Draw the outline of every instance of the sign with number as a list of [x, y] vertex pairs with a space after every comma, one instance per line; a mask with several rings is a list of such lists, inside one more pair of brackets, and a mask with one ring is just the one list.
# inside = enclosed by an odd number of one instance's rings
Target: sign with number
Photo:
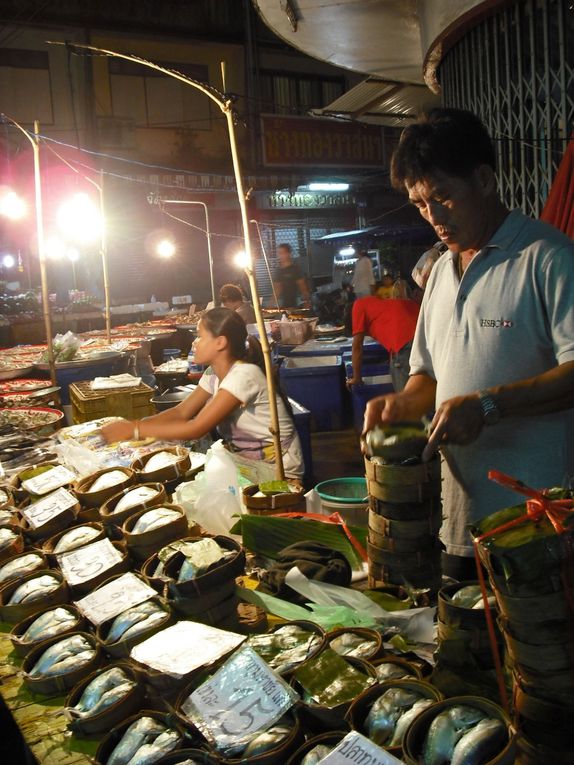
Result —
[[255, 735], [269, 728], [292, 707], [298, 697], [292, 689], [249, 647], [245, 647], [234, 654], [217, 673], [192, 693], [183, 706], [183, 711], [215, 746], [227, 756], [242, 750]]
[[77, 504], [78, 500], [64, 488], [61, 488], [20, 511], [33, 529], [37, 529], [44, 525], [63, 512], [73, 507]]
[[364, 765], [404, 765], [403, 761], [398, 759], [386, 751], [377, 746], [364, 736], [354, 731], [346, 736], [330, 753], [320, 760], [320, 765], [350, 765], [360, 763]]
[[91, 593], [75, 603], [79, 610], [96, 626], [118, 615], [124, 611], [157, 596], [156, 591], [142, 581], [134, 573], [127, 573], [122, 575]]
[[63, 574], [68, 584], [72, 586], [86, 582], [94, 578], [121, 561], [122, 557], [119, 551], [114, 547], [109, 539], [104, 539], [57, 556]]
[[57, 466], [22, 482], [22, 488], [31, 494], [42, 495], [46, 494], [74, 481], [77, 478], [75, 474], [63, 466]]

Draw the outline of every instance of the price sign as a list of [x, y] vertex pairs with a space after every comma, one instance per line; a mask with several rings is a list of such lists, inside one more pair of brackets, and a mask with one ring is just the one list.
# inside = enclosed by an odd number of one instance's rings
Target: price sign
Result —
[[122, 557], [119, 551], [114, 547], [109, 539], [104, 539], [74, 550], [57, 556], [63, 574], [69, 585], [76, 585], [89, 581], [121, 561]]
[[127, 573], [122, 575], [91, 593], [75, 603], [79, 610], [96, 626], [118, 615], [129, 608], [140, 604], [156, 596], [157, 592], [132, 573]]
[[217, 673], [193, 692], [184, 704], [182, 710], [217, 748], [227, 756], [242, 750], [255, 735], [269, 728], [289, 710], [298, 698], [294, 691], [249, 647], [245, 647], [234, 654]]
[[404, 765], [404, 761], [398, 759], [386, 751], [377, 746], [364, 736], [354, 731], [346, 736], [327, 756], [320, 760], [320, 765], [355, 765], [358, 763], [365, 765]]
[[73, 495], [63, 488], [58, 489], [58, 490], [20, 511], [33, 529], [37, 529], [49, 522], [58, 515], [76, 505], [78, 501]]
[[76, 475], [72, 472], [63, 466], [57, 466], [38, 475], [22, 482], [22, 488], [27, 492], [38, 495], [44, 495], [72, 482], [76, 479]]

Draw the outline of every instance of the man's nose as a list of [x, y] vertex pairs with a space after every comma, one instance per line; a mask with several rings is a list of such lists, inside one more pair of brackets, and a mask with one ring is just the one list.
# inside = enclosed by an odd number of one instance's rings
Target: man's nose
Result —
[[446, 222], [446, 211], [444, 206], [438, 203], [434, 202], [428, 202], [426, 210], [427, 214], [427, 218], [430, 224], [434, 226], [441, 225]]

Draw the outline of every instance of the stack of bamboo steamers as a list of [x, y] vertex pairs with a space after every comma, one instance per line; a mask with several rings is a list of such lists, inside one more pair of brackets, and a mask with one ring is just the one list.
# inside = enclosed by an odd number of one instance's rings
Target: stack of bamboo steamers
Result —
[[438, 537], [441, 521], [441, 493], [440, 461], [437, 455], [428, 463], [422, 463], [421, 455], [427, 440], [422, 423], [400, 423], [395, 425], [375, 428], [367, 433], [365, 438], [366, 452], [365, 462], [369, 499], [369, 526], [368, 549], [369, 583], [371, 587], [383, 585], [402, 585], [429, 590], [431, 596], [435, 596], [441, 585], [441, 547]]
[[[517, 505], [498, 512], [480, 521], [473, 529], [480, 557], [486, 569], [499, 606], [501, 627], [512, 669], [514, 722], [520, 735], [521, 762], [525, 765], [572, 765], [574, 759], [574, 597], [574, 491], [554, 489], [547, 494], [552, 501], [535, 499], [526, 504]], [[499, 473], [496, 481], [512, 487], [512, 479]]]

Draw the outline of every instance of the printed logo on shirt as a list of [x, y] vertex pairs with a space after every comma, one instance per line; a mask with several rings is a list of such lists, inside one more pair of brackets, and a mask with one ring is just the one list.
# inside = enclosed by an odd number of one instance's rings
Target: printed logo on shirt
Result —
[[513, 320], [501, 318], [497, 319], [490, 319], [482, 318], [480, 321], [480, 326], [490, 328], [512, 328], [514, 325]]

